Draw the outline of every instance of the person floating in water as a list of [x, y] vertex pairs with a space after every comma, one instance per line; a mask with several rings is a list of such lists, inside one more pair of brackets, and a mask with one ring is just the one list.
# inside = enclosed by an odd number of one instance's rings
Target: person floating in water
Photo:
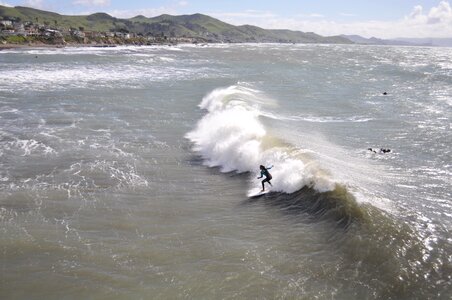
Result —
[[265, 176], [265, 178], [266, 179], [262, 180], [262, 192], [266, 190], [265, 189], [264, 183], [267, 182], [271, 185], [270, 186], [272, 185], [270, 181], [272, 179], [272, 175], [267, 171], [273, 167], [273, 165], [269, 167], [266, 168], [265, 166], [261, 165], [260, 166], [261, 175], [260, 177], [256, 177], [259, 179]]
[[368, 150], [374, 153], [387, 153], [391, 152], [391, 150], [390, 149], [380, 148], [379, 152], [378, 152], [374, 149], [370, 148], [368, 148]]

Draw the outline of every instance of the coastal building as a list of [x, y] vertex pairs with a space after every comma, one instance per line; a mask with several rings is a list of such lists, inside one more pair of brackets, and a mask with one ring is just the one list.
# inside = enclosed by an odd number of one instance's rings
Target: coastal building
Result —
[[23, 32], [25, 31], [25, 27], [23, 23], [17, 23], [17, 22], [13, 24], [14, 30], [17, 32]]
[[51, 29], [46, 29], [44, 33], [45, 36], [52, 37], [56, 37], [60, 38], [63, 37], [62, 33], [60, 31]]
[[5, 27], [9, 27], [13, 26], [13, 22], [9, 20], [0, 20], [0, 25], [3, 25]]
[[75, 36], [81, 38], [85, 38], [85, 33], [83, 31], [77, 30], [72, 30], [71, 33], [72, 36]]
[[130, 33], [119, 32], [115, 32], [114, 34], [116, 38], [117, 37], [126, 39], [130, 39], [131, 37]]
[[12, 29], [5, 29], [7, 30], [2, 30], [1, 33], [3, 35], [14, 35], [15, 33], [16, 32]]

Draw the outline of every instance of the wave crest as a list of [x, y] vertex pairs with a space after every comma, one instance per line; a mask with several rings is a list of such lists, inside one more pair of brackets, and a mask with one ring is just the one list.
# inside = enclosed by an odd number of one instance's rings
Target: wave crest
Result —
[[239, 85], [216, 89], [205, 96], [199, 106], [209, 112], [198, 122], [194, 130], [186, 134], [186, 137], [194, 143], [193, 149], [201, 154], [206, 165], [210, 167], [219, 167], [222, 172], [250, 172], [254, 175], [258, 175], [258, 165], [275, 165], [271, 171], [273, 175], [272, 184], [272, 191], [288, 193], [289, 194], [299, 190], [305, 186], [313, 188], [320, 192], [333, 191], [336, 184], [330, 177], [328, 172], [320, 168], [318, 164], [303, 151], [271, 135], [265, 127], [262, 120], [266, 116], [261, 107], [268, 105], [275, 105], [274, 100], [268, 98], [259, 91]]

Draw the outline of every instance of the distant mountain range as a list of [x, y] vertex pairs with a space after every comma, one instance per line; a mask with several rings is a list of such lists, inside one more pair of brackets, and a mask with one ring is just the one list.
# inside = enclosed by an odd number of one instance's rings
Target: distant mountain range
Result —
[[8, 7], [0, 5], [0, 20], [9, 20], [22, 23], [29, 22], [36, 24], [43, 24], [56, 29], [66, 28], [81, 29], [86, 31], [109, 32], [126, 32], [154, 36], [177, 37], [189, 37], [208, 42], [227, 42], [232, 43], [253, 42], [258, 43], [262, 42], [285, 43], [324, 43], [345, 44], [394, 45], [452, 46], [452, 38], [446, 39], [426, 39], [398, 38], [393, 40], [381, 39], [372, 37], [368, 39], [357, 35], [346, 35], [325, 37], [314, 33], [288, 30], [271, 30], [249, 25], [235, 26], [203, 14], [199, 14], [175, 16], [165, 14], [157, 17], [149, 18], [140, 15], [129, 19], [116, 18], [104, 13], [99, 13], [83, 16], [77, 16], [61, 15], [56, 13], [25, 7]]
[[371, 38], [365, 38], [358, 35], [342, 35], [342, 37], [346, 38], [357, 44], [378, 45], [394, 45], [417, 46], [435, 46], [452, 47], [452, 38], [407, 38], [385, 39], [381, 39], [373, 37]]
[[412, 43], [419, 45], [437, 46], [444, 47], [452, 47], [452, 38], [397, 38], [398, 41], [402, 41]]
[[355, 43], [359, 44], [372, 45], [416, 45], [416, 44], [405, 41], [394, 40], [384, 39], [374, 38], [376, 37], [369, 38], [365, 38], [361, 36], [357, 35], [342, 35], [343, 37], [348, 39]]

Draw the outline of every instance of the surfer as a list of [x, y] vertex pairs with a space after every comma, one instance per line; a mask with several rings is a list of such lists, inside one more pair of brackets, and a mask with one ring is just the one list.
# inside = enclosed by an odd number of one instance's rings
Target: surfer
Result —
[[391, 149], [380, 148], [379, 152], [378, 152], [374, 149], [370, 148], [368, 148], [368, 150], [374, 153], [378, 153], [382, 153], [382, 154], [391, 152]]
[[271, 185], [272, 185], [270, 181], [272, 179], [272, 175], [267, 171], [273, 167], [273, 165], [269, 167], [266, 168], [265, 166], [261, 165], [260, 166], [261, 176], [256, 178], [261, 179], [264, 175], [266, 179], [262, 180], [262, 192], [265, 191], [264, 183], [267, 182]]

